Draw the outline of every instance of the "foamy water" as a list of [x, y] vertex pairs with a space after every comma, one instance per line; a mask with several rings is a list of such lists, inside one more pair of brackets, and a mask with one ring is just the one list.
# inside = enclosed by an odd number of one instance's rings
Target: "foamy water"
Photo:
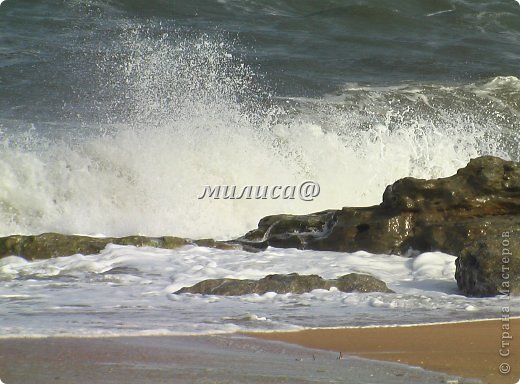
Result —
[[[203, 334], [242, 331], [296, 330], [306, 327], [332, 327], [377, 326], [431, 322], [446, 322], [500, 317], [505, 298], [469, 298], [459, 295], [454, 277], [455, 257], [437, 252], [423, 254], [414, 259], [385, 255], [375, 255], [364, 252], [346, 253], [270, 249], [255, 254], [239, 251], [225, 251], [191, 246], [173, 250], [110, 245], [98, 255], [81, 255], [31, 262], [15, 257], [0, 260], [0, 299], [4, 302], [0, 322], [0, 334], [5, 337], [24, 336], [69, 335], [84, 336], [119, 335]], [[213, 296], [173, 293], [184, 286], [189, 286], [208, 278], [262, 278], [269, 273], [318, 274], [325, 278], [334, 278], [351, 272], [369, 273], [385, 281], [395, 293], [343, 293], [334, 288], [301, 294], [276, 294], [272, 292], [234, 297]], [[507, 303], [511, 309], [511, 316], [519, 316], [520, 298], [511, 298]]]
[[[102, 107], [107, 120], [97, 125], [58, 128], [34, 122], [29, 130], [12, 130], [9, 121], [3, 122], [4, 138], [0, 158], [0, 234], [49, 232], [116, 235], [137, 234], [227, 238], [240, 235], [255, 227], [261, 217], [276, 213], [308, 213], [324, 209], [379, 204], [385, 186], [404, 176], [427, 178], [449, 176], [475, 156], [490, 154], [508, 158], [518, 158], [519, 148], [513, 132], [518, 119], [517, 99], [520, 81], [516, 77], [498, 78], [486, 83], [450, 87], [438, 86], [362, 87], [349, 84], [341, 94], [312, 99], [276, 98], [259, 85], [259, 75], [232, 54], [233, 43], [221, 38], [202, 35], [190, 40], [164, 34], [158, 39], [138, 28], [121, 36], [119, 42], [129, 53], [115, 53], [109, 50], [97, 66], [108, 82], [100, 91], [109, 102]], [[307, 179], [320, 183], [322, 193], [312, 202], [296, 200], [230, 200], [198, 199], [206, 185], [268, 185], [297, 185]], [[489, 104], [489, 109], [481, 110], [482, 103]]]

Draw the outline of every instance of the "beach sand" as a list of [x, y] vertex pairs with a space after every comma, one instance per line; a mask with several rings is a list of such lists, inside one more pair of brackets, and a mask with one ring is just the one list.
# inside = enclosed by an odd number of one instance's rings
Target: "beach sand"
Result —
[[[399, 364], [376, 361], [353, 357], [337, 360], [335, 352], [311, 349], [279, 342], [267, 341], [241, 335], [232, 334], [208, 336], [165, 336], [90, 338], [14, 338], [0, 339], [0, 380], [6, 384], [57, 384], [61, 383], [88, 384], [138, 383], [157, 384], [201, 384], [218, 383], [275, 384], [286, 383], [303, 384], [308, 383], [369, 384], [431, 384], [448, 383], [454, 376]], [[472, 383], [468, 379], [458, 383]]]
[[[498, 320], [403, 327], [336, 329], [320, 329], [295, 332], [252, 334], [259, 338], [286, 342], [308, 347], [333, 351], [373, 359], [398, 362], [452, 374], [468, 378], [477, 378], [486, 383], [516, 383], [520, 378], [520, 319], [509, 319], [509, 333], [514, 339], [502, 339], [502, 326], [505, 322]], [[511, 344], [502, 350], [503, 355], [510, 351], [509, 357], [501, 357], [499, 352], [502, 340]], [[507, 374], [500, 374], [499, 369], [501, 364], [508, 364], [512, 370]], [[514, 337], [517, 333], [518, 340]], [[503, 370], [508, 367], [503, 365]]]

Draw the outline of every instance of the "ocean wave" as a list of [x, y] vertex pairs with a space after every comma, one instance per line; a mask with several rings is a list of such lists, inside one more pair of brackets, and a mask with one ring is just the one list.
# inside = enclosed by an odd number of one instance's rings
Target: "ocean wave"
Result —
[[[385, 186], [404, 176], [427, 178], [448, 176], [474, 156], [489, 154], [518, 160], [519, 152], [516, 134], [518, 127], [518, 79], [514, 77], [496, 77], [485, 82], [456, 85], [411, 83], [385, 87], [349, 85], [334, 95], [314, 98], [276, 98], [261, 80], [261, 76], [236, 55], [234, 43], [222, 36], [164, 32], [158, 37], [155, 30], [137, 27], [121, 34], [115, 48], [110, 45], [97, 63], [99, 74], [106, 82], [98, 91], [104, 102], [105, 124], [51, 130], [45, 123], [33, 123], [26, 131], [10, 120], [1, 121], [3, 148], [0, 154], [0, 234], [48, 232], [117, 235], [136, 234], [226, 238], [239, 235], [254, 227], [261, 217], [275, 213], [306, 213], [323, 209], [379, 203]], [[297, 185], [305, 180], [314, 180], [321, 185], [321, 194], [312, 202], [293, 200], [224, 200], [198, 199], [206, 185]]]

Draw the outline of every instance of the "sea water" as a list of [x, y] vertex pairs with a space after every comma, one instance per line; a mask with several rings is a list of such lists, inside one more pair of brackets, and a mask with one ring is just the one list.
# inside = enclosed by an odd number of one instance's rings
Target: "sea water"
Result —
[[[520, 37], [520, 7], [515, 1], [335, 1], [189, 1], [37, 1], [5, 0], [0, 7], [0, 235], [49, 233], [119, 236], [137, 234], [230, 239], [253, 229], [264, 215], [279, 213], [309, 213], [324, 209], [379, 204], [385, 186], [404, 176], [430, 178], [449, 176], [475, 156], [488, 154], [519, 161], [520, 93], [518, 41]], [[15, 256], [0, 260], [1, 335], [198, 333], [321, 327], [389, 325], [499, 317], [503, 298], [475, 299], [460, 296], [454, 278], [454, 257], [438, 253], [421, 255], [415, 260], [393, 256], [268, 249], [256, 254], [188, 247], [177, 250], [109, 246], [100, 253], [29, 262]], [[317, 273], [329, 279], [350, 272], [369, 272], [387, 282], [394, 294], [317, 291], [301, 295], [251, 295], [234, 298], [173, 294], [179, 288], [210, 277], [259, 278], [269, 273]], [[321, 192], [312, 202], [295, 199], [198, 199], [207, 185], [296, 185], [307, 180], [318, 182]]]
[[[511, 316], [520, 316], [520, 298], [467, 298], [459, 293], [454, 277], [455, 257], [438, 252], [422, 254], [414, 259], [388, 255], [376, 255], [365, 252], [349, 253], [270, 249], [255, 254], [236, 250], [228, 251], [189, 246], [176, 250], [110, 245], [98, 255], [78, 255], [31, 262], [18, 257], [0, 259], [0, 299], [3, 303], [0, 327], [4, 336], [82, 335], [173, 335], [219, 333], [242, 331], [298, 330], [308, 327], [348, 327], [402, 325], [493, 318], [500, 317], [503, 304], [511, 307]], [[368, 273], [386, 282], [395, 293], [344, 293], [335, 288], [314, 290], [303, 294], [278, 294], [271, 292], [232, 297], [192, 294], [175, 294], [179, 289], [209, 278], [259, 279], [268, 274], [294, 272], [305, 274], [318, 274], [325, 278], [334, 278], [349, 273]]]

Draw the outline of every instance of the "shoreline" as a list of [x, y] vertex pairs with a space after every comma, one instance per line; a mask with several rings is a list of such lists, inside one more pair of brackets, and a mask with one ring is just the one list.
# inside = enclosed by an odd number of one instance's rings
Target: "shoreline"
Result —
[[[56, 339], [103, 339], [161, 337], [170, 337], [174, 338], [178, 337], [182, 338], [187, 337], [204, 337], [234, 335], [243, 335], [255, 337], [254, 334], [289, 333], [295, 333], [312, 330], [346, 330], [369, 329], [386, 329], [409, 328], [427, 326], [450, 325], [472, 323], [500, 321], [500, 318], [483, 318], [481, 319], [461, 320], [424, 323], [416, 323], [372, 325], [347, 326], [329, 327], [317, 327], [301, 328], [289, 330], [279, 330], [275, 329], [271, 330], [235, 331], [209, 331], [205, 333], [169, 332], [143, 332], [117, 333], [77, 334], [79, 333], [41, 334], [19, 335], [20, 334], [6, 335], [0, 335], [0, 342], [3, 340], [17, 339], [21, 340]], [[520, 316], [511, 316], [510, 321], [520, 320]]]
[[[394, 362], [473, 379], [480, 379], [484, 383], [516, 383], [520, 378], [520, 368], [513, 363], [519, 360], [520, 341], [515, 349], [515, 329], [520, 336], [520, 318], [515, 317], [508, 320], [509, 333], [514, 338], [505, 340], [510, 343], [509, 356], [505, 357], [500, 356], [501, 344], [504, 340], [502, 331], [503, 320], [499, 319], [425, 324], [397, 326], [344, 328], [319, 328], [285, 332], [250, 332], [245, 334], [256, 338], [293, 344], [311, 348], [327, 350], [348, 355], [383, 361]], [[509, 365], [511, 369], [508, 374], [500, 374], [499, 367], [504, 363]]]
[[[318, 328], [290, 331], [249, 332], [196, 335], [73, 336], [69, 335], [49, 336], [13, 336], [0, 338], [0, 379], [6, 384], [32, 382], [44, 384], [48, 383], [73, 382], [78, 384], [107, 383], [122, 383], [138, 379], [143, 382], [158, 383], [176, 382], [183, 383], [205, 382], [209, 378], [226, 382], [232, 380], [251, 383], [277, 382], [282, 378], [288, 383], [306, 383], [308, 377], [311, 382], [337, 382], [332, 379], [341, 376], [344, 383], [369, 383], [490, 383], [497, 384], [516, 383], [520, 375], [519, 367], [513, 363], [518, 360], [520, 344], [515, 346], [515, 330], [520, 328], [520, 317], [510, 318], [510, 356], [504, 358], [499, 355], [502, 319], [491, 319], [391, 326], [367, 326], [343, 328]], [[511, 371], [507, 376], [498, 373], [499, 363], [510, 363]]]
[[[480, 319], [462, 320], [423, 323], [388, 324], [378, 325], [341, 326], [335, 327], [305, 327], [289, 330], [281, 330], [275, 329], [271, 330], [233, 331], [207, 331], [206, 333], [170, 332], [158, 332], [148, 331], [140, 333], [139, 332], [119, 333], [105, 333], [87, 334], [75, 333], [45, 334], [29, 334], [23, 335], [19, 334], [7, 335], [0, 335], [0, 341], [15, 339], [22, 340], [55, 339], [103, 339], [161, 337], [183, 338], [186, 337], [205, 337], [235, 335], [242, 335], [255, 337], [254, 334], [289, 333], [296, 333], [304, 331], [329, 330], [347, 330], [370, 329], [386, 329], [409, 328], [427, 326], [450, 325], [472, 323], [500, 321], [502, 318], [484, 318]], [[508, 320], [513, 321], [520, 320], [520, 316], [511, 316]]]
[[470, 384], [476, 382], [437, 372], [433, 372], [410, 366], [346, 356], [340, 360], [336, 359], [336, 352], [312, 349], [250, 337], [239, 334], [226, 334], [209, 336], [159, 336], [76, 338], [54, 337], [34, 339], [14, 338], [0, 340], [0, 380], [6, 384], [57, 384], [61, 383], [90, 384], [121, 384], [130, 382], [156, 384], [232, 383], [269, 384], [289, 383], [294, 384], [336, 383], [346, 384], [435, 384], [452, 382]]

